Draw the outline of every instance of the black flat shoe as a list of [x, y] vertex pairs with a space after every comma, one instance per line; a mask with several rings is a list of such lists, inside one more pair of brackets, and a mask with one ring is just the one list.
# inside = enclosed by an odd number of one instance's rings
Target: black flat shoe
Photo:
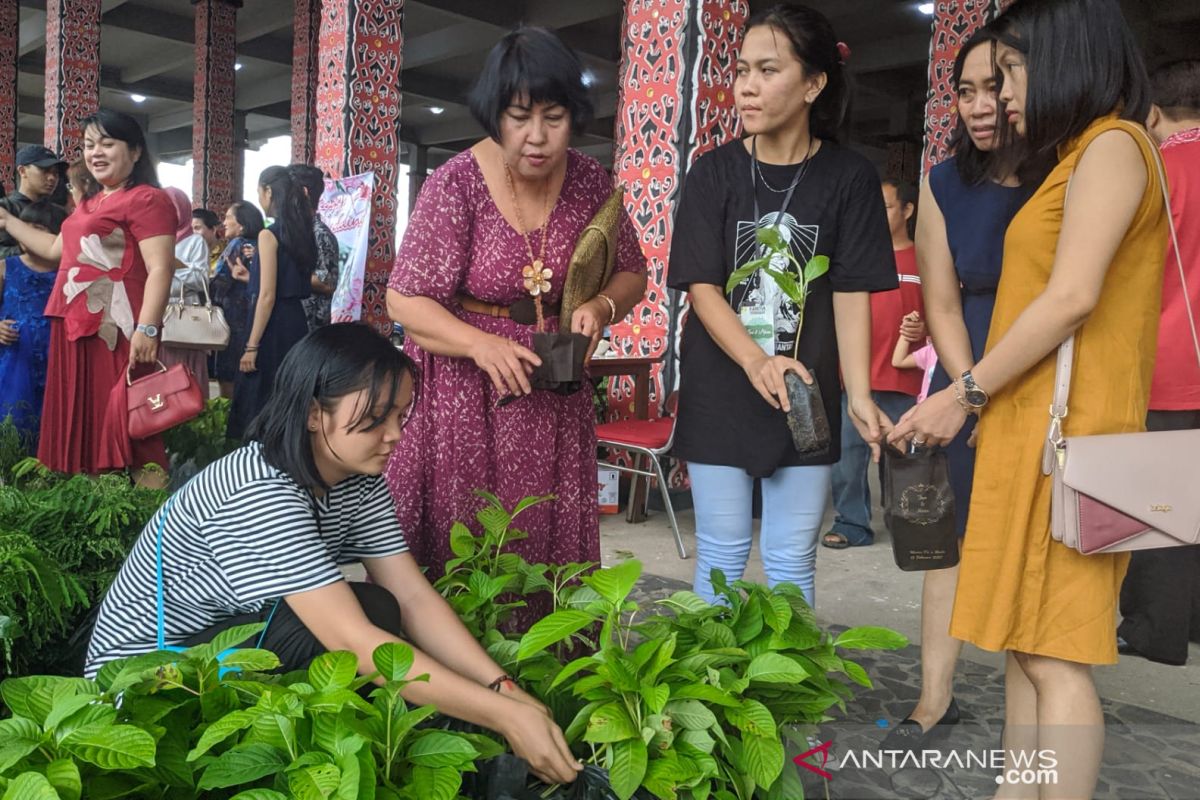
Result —
[[961, 718], [956, 699], [952, 697], [946, 712], [940, 720], [927, 731], [923, 731], [919, 722], [907, 717], [890, 730], [879, 746], [881, 751], [893, 750], [907, 752], [927, 749], [950, 735], [950, 726], [957, 725]]

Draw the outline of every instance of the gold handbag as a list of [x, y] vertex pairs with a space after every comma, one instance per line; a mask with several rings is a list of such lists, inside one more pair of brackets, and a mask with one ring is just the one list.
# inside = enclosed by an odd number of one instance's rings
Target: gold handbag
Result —
[[164, 345], [186, 350], [221, 351], [229, 345], [231, 332], [221, 307], [213, 305], [207, 283], [203, 281], [205, 300], [203, 304], [186, 302], [182, 280], [179, 295], [168, 303], [164, 312], [161, 340]]

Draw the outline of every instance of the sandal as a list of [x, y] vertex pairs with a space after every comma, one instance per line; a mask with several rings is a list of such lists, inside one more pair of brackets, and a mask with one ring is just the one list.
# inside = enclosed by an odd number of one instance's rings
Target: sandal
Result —
[[847, 549], [851, 547], [868, 546], [873, 544], [873, 540], [869, 540], [857, 543], [851, 542], [848, 537], [841, 533], [836, 531], [828, 531], [823, 535], [821, 544], [825, 547], [836, 550]]

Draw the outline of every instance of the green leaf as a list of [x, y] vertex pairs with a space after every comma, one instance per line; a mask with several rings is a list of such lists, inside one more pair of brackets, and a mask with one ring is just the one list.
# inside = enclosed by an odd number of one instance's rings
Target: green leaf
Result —
[[698, 699], [674, 699], [665, 706], [664, 713], [682, 728], [692, 730], [705, 730], [719, 723], [711, 710]]
[[232, 651], [219, 661], [223, 668], [238, 668], [245, 671], [264, 672], [274, 670], [280, 666], [280, 661], [277, 655], [268, 650], [253, 648], [245, 648]]
[[738, 644], [744, 644], [752, 640], [763, 630], [763, 616], [759, 597], [751, 596], [742, 609], [733, 625], [733, 630]]
[[39, 725], [43, 725], [53, 706], [58, 694], [75, 693], [67, 691], [65, 679], [49, 676], [31, 676], [20, 678], [9, 678], [0, 685], [0, 695], [14, 715], [28, 718]]
[[591, 587], [612, 604], [619, 605], [623, 603], [641, 575], [642, 569], [642, 563], [635, 559], [630, 559], [612, 567], [601, 569], [582, 579], [585, 584]]
[[748, 734], [765, 737], [777, 735], [777, 727], [776, 722], [770, 711], [760, 702], [750, 699], [744, 699], [739, 707], [724, 709], [726, 719], [738, 729]]
[[810, 282], [827, 273], [830, 268], [830, 260], [828, 256], [820, 255], [814, 257], [808, 261], [804, 268], [804, 279], [806, 283]]
[[295, 723], [291, 717], [283, 714], [267, 712], [259, 714], [253, 721], [252, 726], [253, 736], [246, 738], [289, 752], [294, 751], [296, 738], [295, 731]]
[[639, 736], [639, 730], [634, 724], [624, 706], [617, 702], [610, 702], [593, 711], [588, 721], [583, 737], [584, 741], [595, 743], [617, 742]]
[[785, 757], [785, 750], [776, 732], [766, 736], [747, 734], [743, 737], [743, 757], [749, 774], [760, 787], [769, 788], [779, 776], [783, 769]]
[[71, 716], [84, 707], [95, 704], [101, 705], [97, 697], [85, 695], [68, 695], [64, 694], [56, 698], [52, 709], [46, 718], [43, 727], [46, 731], [52, 731], [65, 719]]
[[678, 741], [685, 743], [705, 753], [712, 753], [715, 747], [716, 743], [709, 731], [705, 730], [692, 730], [686, 729], [681, 731], [678, 736]]
[[38, 748], [42, 737], [42, 732], [40, 727], [32, 721], [23, 717], [15, 717], [0, 721], [0, 774], [5, 771]]
[[767, 652], [754, 658], [749, 665], [745, 673], [745, 677], [753, 681], [765, 683], [788, 684], [798, 684], [808, 677], [808, 673], [792, 659], [784, 655], [777, 653]]
[[563, 610], [551, 614], [536, 622], [521, 638], [518, 656], [522, 660], [542, 650], [551, 645], [568, 638], [594, 622], [596, 617], [583, 611]]
[[289, 771], [287, 775], [288, 786], [295, 800], [324, 800], [336, 791], [339, 785], [341, 776], [338, 768], [332, 764], [321, 764], [307, 766], [303, 768]]
[[555, 677], [548, 688], [553, 690], [570, 678], [574, 676], [584, 669], [597, 667], [598, 662], [595, 656], [584, 656], [573, 661], [562, 668]]
[[220, 632], [208, 643], [189, 650], [189, 657], [194, 653], [196, 657], [203, 659], [216, 659], [219, 654], [227, 649], [234, 648], [250, 640], [260, 633], [265, 627], [265, 623], [253, 623], [245, 625], [234, 626]]
[[418, 765], [413, 768], [410, 786], [413, 791], [413, 796], [422, 800], [454, 800], [458, 795], [462, 782], [462, 773], [459, 769], [447, 766], [437, 767], [422, 765]]
[[82, 760], [107, 770], [131, 769], [144, 766], [149, 767], [154, 766], [155, 760], [156, 742], [148, 732], [131, 725], [111, 725], [100, 723], [79, 728], [63, 739], [60, 744], [63, 749]]
[[450, 537], [450, 546], [453, 553], [460, 558], [467, 558], [475, 554], [476, 549], [475, 542], [475, 538], [467, 526], [459, 522], [455, 522], [451, 528]]
[[26, 772], [15, 778], [10, 784], [0, 800], [60, 800], [60, 797], [46, 777], [38, 773]]
[[848, 629], [834, 640], [834, 646], [849, 649], [874, 649], [893, 650], [902, 648], [908, 645], [908, 639], [901, 634], [892, 630], [880, 627], [865, 626]]
[[478, 754], [477, 750], [466, 740], [455, 734], [438, 731], [431, 731], [415, 740], [408, 750], [407, 757], [413, 764], [430, 767], [450, 767], [459, 768], [472, 762]]
[[287, 757], [283, 752], [269, 745], [261, 743], [252, 743], [238, 746], [224, 753], [207, 766], [197, 788], [201, 790], [230, 787], [252, 782], [281, 771], [288, 764]]
[[640, 737], [617, 742], [612, 745], [612, 764], [609, 771], [610, 783], [614, 792], [620, 800], [629, 800], [640, 786], [647, 770], [648, 755], [647, 746]]
[[874, 688], [871, 680], [864, 668], [858, 664], [847, 660], [843, 660], [843, 667], [847, 676], [856, 683], [869, 689]]
[[353, 653], [346, 651], [332, 651], [323, 653], [315, 658], [310, 664], [308, 671], [308, 681], [316, 690], [331, 689], [343, 689], [349, 686], [357, 675], [357, 658]]
[[777, 227], [773, 225], [761, 226], [756, 227], [756, 239], [759, 244], [764, 245], [774, 251], [779, 251], [788, 247], [788, 246]]
[[194, 748], [189, 751], [186, 757], [187, 762], [194, 761], [208, 751], [215, 745], [225, 740], [230, 736], [251, 726], [257, 718], [263, 715], [263, 711], [257, 708], [235, 711], [215, 721], [206, 728]]
[[231, 800], [289, 800], [288, 796], [280, 792], [269, 789], [261, 788], [257, 788], [240, 792], [232, 797]]
[[584, 731], [593, 712], [604, 703], [600, 701], [593, 701], [584, 706], [575, 716], [563, 732], [566, 740], [568, 744], [572, 744], [577, 741]]
[[82, 793], [82, 780], [78, 766], [69, 759], [57, 759], [46, 765], [46, 777], [62, 800], [80, 800]]
[[706, 703], [730, 707], [736, 707], [740, 704], [739, 700], [733, 697], [727, 692], [715, 686], [704, 684], [692, 684], [674, 689], [673, 694], [673, 699], [692, 699], [701, 700]]
[[757, 271], [770, 263], [770, 257], [751, 260], [737, 269], [731, 274], [727, 280], [725, 288], [725, 294], [730, 294], [743, 282]]
[[792, 618], [792, 612], [791, 607], [786, 598], [777, 594], [770, 594], [765, 597], [762, 606], [764, 621], [774, 632], [781, 635], [786, 633]]
[[661, 714], [670, 695], [670, 687], [666, 685], [659, 685], [655, 686], [647, 685], [643, 685], [640, 690], [640, 693], [647, 706], [654, 714]]
[[656, 602], [660, 605], [664, 605], [674, 610], [690, 613], [702, 613], [713, 608], [713, 606], [697, 594], [691, 591], [677, 591], [667, 598]]
[[396, 681], [405, 679], [414, 662], [414, 656], [412, 648], [405, 644], [398, 642], [388, 642], [381, 645], [374, 650], [372, 657], [375, 666], [386, 681]]

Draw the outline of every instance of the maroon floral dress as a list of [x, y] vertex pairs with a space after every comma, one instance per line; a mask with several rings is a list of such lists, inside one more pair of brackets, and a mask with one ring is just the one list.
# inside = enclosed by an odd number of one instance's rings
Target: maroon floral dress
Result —
[[[411, 418], [386, 470], [401, 527], [416, 559], [436, 579], [451, 556], [448, 531], [456, 520], [479, 530], [473, 516], [483, 503], [473, 492], [480, 488], [496, 493], [510, 509], [524, 496], [553, 495], [555, 499], [523, 512], [514, 526], [530, 534], [511, 548], [532, 563], [562, 563], [600, 559], [593, 399], [587, 388], [567, 396], [540, 390], [497, 409], [499, 397], [489, 377], [469, 359], [432, 355], [410, 341], [405, 348], [421, 369], [419, 390]], [[521, 270], [529, 261], [522, 235], [499, 213], [472, 152], [464, 152], [447, 162], [427, 179], [411, 215], [388, 287], [408, 296], [426, 296], [439, 302], [459, 318], [480, 329], [530, 346], [533, 328], [510, 320], [466, 312], [453, 299], [463, 293], [485, 302], [508, 306], [525, 296]], [[563, 188], [549, 220], [544, 263], [554, 271], [546, 304], [555, 306], [561, 296], [566, 267], [579, 235], [612, 191], [611, 177], [596, 160], [570, 150]], [[646, 262], [630, 219], [621, 219], [616, 270], [644, 273]], [[558, 317], [546, 316], [547, 331], [557, 330]], [[532, 232], [533, 252], [541, 251], [540, 234]]]

